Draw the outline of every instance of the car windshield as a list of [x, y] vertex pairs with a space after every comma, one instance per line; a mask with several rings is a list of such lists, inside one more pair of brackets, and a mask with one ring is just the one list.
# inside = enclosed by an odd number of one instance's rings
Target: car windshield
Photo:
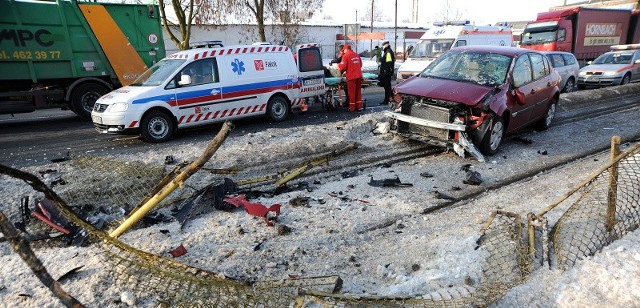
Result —
[[512, 58], [508, 56], [493, 53], [477, 52], [447, 52], [439, 57], [426, 68], [419, 76], [429, 78], [437, 78], [454, 80], [474, 83], [487, 86], [498, 86], [505, 82]]
[[602, 55], [595, 59], [591, 64], [630, 64], [633, 57], [633, 50], [628, 52], [609, 52]]
[[130, 85], [132, 86], [157, 86], [161, 84], [175, 73], [177, 69], [187, 60], [184, 59], [163, 59], [148, 69]]
[[552, 31], [534, 32], [526, 32], [522, 34], [521, 41], [520, 45], [530, 45], [544, 43], [548, 43], [556, 41], [556, 30], [550, 30]]
[[410, 55], [410, 57], [417, 58], [421, 58], [430, 57], [434, 58], [447, 51], [452, 47], [454, 40], [452, 39], [434, 39], [430, 40], [426, 39], [424, 40], [419, 40]]

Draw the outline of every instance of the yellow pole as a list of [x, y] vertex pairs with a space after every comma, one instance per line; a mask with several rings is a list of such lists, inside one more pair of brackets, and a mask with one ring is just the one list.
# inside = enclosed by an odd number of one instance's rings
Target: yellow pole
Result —
[[221, 129], [199, 158], [193, 162], [162, 189], [159, 191], [126, 219], [117, 229], [110, 233], [110, 237], [117, 237], [125, 232], [141, 219], [159, 203], [178, 187], [182, 186], [183, 182], [187, 179], [202, 167], [212, 156], [214, 154], [231, 131], [232, 125], [230, 122], [225, 122]]

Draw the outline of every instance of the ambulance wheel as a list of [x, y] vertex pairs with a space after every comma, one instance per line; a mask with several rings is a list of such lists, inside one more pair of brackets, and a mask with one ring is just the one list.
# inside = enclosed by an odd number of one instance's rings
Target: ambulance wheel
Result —
[[71, 96], [71, 107], [74, 112], [79, 116], [84, 119], [90, 119], [92, 110], [96, 101], [102, 96], [108, 93], [111, 90], [107, 87], [96, 83], [85, 83], [75, 88]]
[[280, 96], [274, 96], [270, 98], [267, 107], [267, 115], [271, 120], [275, 122], [279, 122], [284, 120], [288, 117], [289, 111], [289, 105], [287, 101], [284, 97]]
[[169, 115], [164, 112], [156, 110], [152, 110], [143, 116], [140, 127], [141, 131], [142, 138], [148, 142], [157, 143], [163, 142], [168, 140], [172, 135], [175, 129], [174, 124]]

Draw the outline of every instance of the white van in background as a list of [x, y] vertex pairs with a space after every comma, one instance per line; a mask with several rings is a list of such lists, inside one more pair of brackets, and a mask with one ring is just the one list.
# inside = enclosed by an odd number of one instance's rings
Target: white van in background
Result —
[[441, 23], [434, 23], [434, 27], [430, 28], [419, 40], [407, 58], [400, 66], [397, 73], [397, 81], [400, 82], [420, 73], [429, 64], [441, 54], [455, 47], [473, 45], [487, 45], [512, 46], [513, 40], [512, 32], [510, 28], [499, 26], [473, 26], [466, 21], [445, 25]]
[[97, 130], [103, 133], [140, 134], [147, 142], [162, 142], [168, 140], [176, 129], [253, 116], [266, 115], [273, 121], [285, 120], [292, 109], [306, 108], [305, 98], [325, 94], [324, 74], [320, 50], [317, 44], [307, 44], [296, 47], [297, 62], [290, 48], [276, 45], [249, 45], [191, 49], [173, 54], [156, 63], [132, 84], [110, 92], [97, 100], [92, 113], [92, 120]]

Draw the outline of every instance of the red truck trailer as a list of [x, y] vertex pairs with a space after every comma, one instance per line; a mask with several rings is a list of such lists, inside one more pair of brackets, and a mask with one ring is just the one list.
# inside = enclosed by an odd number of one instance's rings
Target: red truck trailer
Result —
[[632, 11], [627, 10], [577, 7], [564, 10], [538, 13], [536, 21], [529, 22], [523, 32], [521, 39], [521, 47], [541, 51], [564, 51], [573, 53], [579, 61], [582, 66], [587, 62], [608, 51], [611, 45], [634, 43], [628, 41], [628, 34], [637, 32], [637, 17], [636, 24], [630, 27], [631, 23]]

